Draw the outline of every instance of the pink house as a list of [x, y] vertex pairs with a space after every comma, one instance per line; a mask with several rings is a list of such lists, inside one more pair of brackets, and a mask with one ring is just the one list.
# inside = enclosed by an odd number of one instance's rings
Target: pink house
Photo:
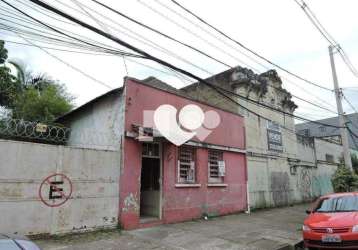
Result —
[[[72, 127], [73, 131], [70, 144], [77, 145], [79, 138], [75, 133], [82, 130], [86, 120], [86, 126], [94, 126], [98, 121], [96, 117], [109, 117], [100, 113], [111, 108], [111, 112], [118, 110], [119, 116], [114, 116], [112, 124], [108, 125], [101, 124], [100, 132], [106, 135], [107, 131], [115, 132], [103, 144], [112, 146], [107, 150], [117, 150], [121, 155], [121, 159], [117, 166], [121, 168], [120, 174], [118, 218], [119, 222], [124, 229], [132, 229], [164, 223], [171, 223], [209, 216], [223, 215], [247, 210], [247, 173], [245, 149], [245, 135], [244, 118], [236, 114], [228, 112], [195, 100], [188, 97], [180, 91], [152, 77], [142, 81], [131, 78], [126, 78], [123, 87], [112, 91], [86, 104], [62, 118], [62, 122]], [[213, 111], [219, 115], [221, 121], [217, 127], [212, 129], [210, 134], [202, 141], [195, 137], [178, 147], [150, 127], [146, 127], [143, 119], [145, 111], [155, 110], [163, 104], [171, 105], [179, 111], [188, 104], [194, 104], [200, 107], [204, 112]], [[101, 136], [102, 141], [107, 137]], [[92, 145], [101, 145], [97, 142]]]

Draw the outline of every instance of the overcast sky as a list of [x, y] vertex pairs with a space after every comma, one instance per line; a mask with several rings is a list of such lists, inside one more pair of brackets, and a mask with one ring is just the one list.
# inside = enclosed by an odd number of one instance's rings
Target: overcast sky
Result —
[[[328, 51], [328, 44], [310, 22], [304, 13], [293, 0], [253, 0], [197, 1], [177, 0], [182, 4], [237, 40], [280, 65], [304, 77], [329, 88], [333, 88]], [[168, 10], [161, 3], [190, 18], [188, 15], [175, 6], [170, 0], [124, 0], [118, 1], [108, 0], [101, 1], [163, 32], [195, 46], [233, 66], [238, 65], [247, 67], [243, 62], [262, 72], [266, 71], [263, 67], [248, 59], [240, 53], [240, 48], [219, 35], [214, 33], [218, 37], [226, 42], [230, 47], [215, 39]], [[80, 105], [109, 90], [40, 50], [32, 47], [6, 43], [10, 58], [25, 61], [30, 69], [36, 72], [44, 72], [65, 84], [69, 92], [76, 97], [76, 105]], [[172, 75], [161, 73], [126, 60], [128, 74], [125, 69], [123, 59], [116, 56], [85, 55], [66, 52], [50, 51], [51, 53], [84, 72], [115, 88], [121, 86], [125, 75], [143, 79], [151, 75], [179, 88], [189, 83]], [[346, 51], [354, 65], [358, 68], [358, 18], [356, 18], [358, 7], [358, 0], [306, 0], [307, 3], [325, 27]], [[203, 77], [207, 77], [225, 70], [225, 67], [176, 44], [151, 33], [85, 0], [77, 0], [98, 11], [114, 21], [156, 43], [188, 61], [208, 71], [203, 71], [131, 38], [107, 26], [108, 31], [124, 40], [160, 57]], [[332, 109], [336, 106], [333, 94], [307, 84], [280, 71], [285, 88], [294, 94]], [[336, 55], [337, 72], [341, 87], [357, 87], [345, 92], [350, 101], [358, 108], [358, 81]], [[66, 25], [55, 21], [22, 4], [25, 0], [7, 0], [25, 11], [44, 21], [92, 38], [117, 48], [121, 47], [72, 25]], [[312, 119], [318, 119], [333, 115], [298, 101], [300, 107], [296, 112]], [[55, 6], [83, 20], [99, 27], [92, 19], [63, 6], [57, 1], [47, 1]], [[9, 33], [0, 31], [0, 39], [25, 42]], [[147, 6], [168, 16], [184, 27], [184, 29], [169, 21], [151, 10]], [[135, 59], [139, 62], [150, 65], [161, 70], [165, 70], [161, 66], [148, 62]], [[60, 0], [79, 10], [81, 9], [70, 0]], [[101, 22], [111, 24], [109, 21], [92, 12]], [[315, 97], [322, 98], [333, 105], [324, 104]], [[345, 105], [345, 110], [349, 113], [353, 110]], [[197, 20], [191, 18], [194, 23], [199, 24]]]

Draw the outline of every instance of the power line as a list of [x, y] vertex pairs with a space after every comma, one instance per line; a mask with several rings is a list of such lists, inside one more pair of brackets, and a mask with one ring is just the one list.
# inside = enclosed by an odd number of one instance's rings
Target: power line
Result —
[[58, 51], [73, 53], [85, 54], [89, 55], [104, 56], [116, 56], [112, 54], [98, 53], [93, 53], [81, 51], [69, 50], [62, 49], [50, 47], [35, 45], [24, 43], [14, 41], [6, 40], [1, 40], [5, 42], [6, 43], [15, 44], [24, 46], [37, 47], [37, 48], [40, 47], [44, 49], [46, 49]]
[[[22, 30], [15, 27], [5, 26], [7, 25], [0, 24], [0, 29], [13, 33], [14, 31], [25, 36], [30, 40], [42, 43], [46, 43], [64, 47], [71, 48], [94, 51], [105, 53], [113, 55], [123, 55], [135, 57], [139, 57], [136, 55], [118, 50], [117, 52], [111, 52], [104, 50], [99, 50], [96, 48], [92, 48], [89, 46], [85, 45], [85, 46], [80, 44], [67, 41], [55, 38], [42, 35]], [[38, 36], [39, 38], [40, 39], [32, 38]], [[45, 41], [52, 41], [50, 42], [43, 42]], [[27, 37], [30, 36], [31, 38]]]
[[[33, 19], [34, 20], [44, 26], [58, 33], [63, 35], [80, 42], [85, 44], [103, 49], [114, 52], [118, 52], [107, 48], [97, 45], [91, 43], [80, 39], [73, 36], [67, 34], [61, 31], [60, 30], [50, 26], [51, 25], [46, 24], [38, 19], [22, 11], [13, 5], [4, 0], [0, 0], [4, 3], [21, 13], [29, 18]], [[132, 54], [132, 56], [143, 57], [141, 56]], [[47, 5], [51, 7], [53, 6]]]
[[[108, 20], [131, 33], [135, 35], [134, 36], [129, 34], [126, 32], [106, 23], [102, 22], [101, 23], [101, 27], [105, 26], [107, 32], [107, 26], [112, 29], [116, 31], [124, 34], [130, 38], [136, 41], [140, 42], [157, 50], [167, 54], [192, 66], [210, 75], [214, 74], [202, 67], [196, 65], [190, 61], [181, 56], [177, 55], [177, 54], [170, 51], [156, 43], [152, 40], [146, 38], [130, 29], [129, 29], [115, 21], [110, 18], [109, 18], [90, 7], [86, 6], [85, 8], [87, 8], [101, 17]], [[97, 19], [92, 15], [92, 19], [93, 18]]]
[[[85, 45], [77, 43], [71, 42], [74, 39], [70, 40], [69, 41], [67, 36], [62, 36], [64, 35], [59, 36], [57, 33], [56, 35], [52, 33], [43, 30], [49, 30], [47, 27], [47, 29], [40, 25], [36, 22], [26, 22], [29, 23], [33, 26], [41, 28], [42, 29], [35, 29], [34, 27], [30, 27], [13, 21], [2, 18], [0, 18], [1, 19], [7, 22], [9, 22], [14, 24], [17, 26], [8, 26], [4, 24], [1, 24], [2, 27], [5, 27], [6, 30], [11, 31], [15, 30], [24, 35], [28, 35], [41, 37], [41, 40], [41, 41], [38, 42], [43, 42], [42, 40], [48, 40], [48, 39], [53, 40], [57, 42], [63, 42], [68, 44], [72, 46], [73, 45], [80, 46], [81, 48], [85, 48], [85, 47], [94, 49], [93, 48], [94, 46]], [[113, 51], [117, 50], [121, 52], [124, 52], [113, 47], [100, 43], [88, 38], [82, 36], [61, 28], [55, 26], [51, 26], [59, 30], [75, 35], [80, 38], [87, 41], [92, 42], [92, 44], [96, 43], [97, 45], [106, 46], [113, 50]], [[68, 40], [64, 40], [58, 39], [58, 37], [59, 37], [63, 39], [64, 38]], [[106, 49], [99, 49], [102, 51], [106, 51]], [[33, 32], [31, 31], [37, 31], [39, 33]], [[21, 27], [22, 29], [18, 28]], [[95, 49], [98, 50], [98, 48]], [[23, 28], [28, 28], [26, 29]]]
[[[262, 67], [267, 70], [269, 68], [268, 67], [257, 60], [246, 54], [240, 50], [236, 47], [222, 39], [206, 29], [197, 24], [193, 22], [188, 18], [183, 15], [160, 1], [156, 0], [154, 0], [156, 3], [178, 16], [202, 31], [217, 40], [224, 44], [231, 49], [239, 53], [254, 62]], [[243, 63], [249, 67], [254, 69], [259, 72], [259, 70], [241, 61], [238, 61], [242, 63]], [[169, 20], [169, 17], [162, 14], [163, 17]]]
[[88, 78], [97, 83], [110, 89], [114, 89], [111, 86], [97, 79], [83, 71], [67, 62], [55, 55], [51, 53], [45, 49], [39, 46], [38, 46], [20, 35], [18, 36], [20, 37], [30, 44], [31, 44], [44, 52], [50, 56], [54, 58], [67, 66], [83, 75]]
[[357, 109], [353, 106], [353, 105], [343, 93], [342, 91], [342, 95], [345, 100], [355, 113], [358, 113]]
[[[130, 21], [135, 23], [158, 34], [176, 42], [187, 47], [196, 51], [198, 51], [198, 49], [190, 45], [186, 44], [155, 29], [132, 18], [127, 15], [123, 14], [123, 13], [95, 0], [92, 0], [92, 1], [113, 12], [125, 18]], [[299, 88], [306, 93], [307, 93], [313, 96], [324, 103], [331, 106], [331, 104], [309, 92], [300, 86], [294, 83], [288, 79], [286, 79], [288, 82], [293, 84]], [[232, 68], [231, 66], [223, 62], [204, 53], [204, 55], [230, 68]], [[320, 106], [297, 96], [292, 94], [292, 96], [300, 100], [308, 103], [313, 105], [317, 107], [320, 107]], [[239, 52], [242, 54], [255, 62], [259, 64], [267, 69], [270, 69], [251, 57], [240, 51]], [[269, 85], [281, 92], [283, 91], [282, 89], [278, 88], [272, 84]], [[324, 107], [321, 107], [323, 109], [336, 114], [338, 113]], [[241, 61], [239, 61], [250, 68], [254, 68], [253, 67]], [[223, 39], [218, 39], [223, 42], [227, 45], [229, 45], [222, 40]], [[96, 14], [96, 11], [88, 7], [86, 8], [88, 8], [95, 12]], [[103, 18], [107, 18], [108, 20], [108, 17], [102, 15]], [[113, 21], [115, 20], [110, 20], [113, 22], [117, 24], [118, 25], [119, 24]], [[237, 48], [231, 47], [237, 51], [239, 50], [235, 49]]]
[[185, 11], [200, 21], [213, 29], [225, 37], [238, 45], [256, 56], [270, 64], [275, 67], [299, 79], [305, 82], [325, 90], [330, 91], [332, 92], [333, 90], [326, 87], [320, 85], [300, 76], [290, 71], [275, 63], [256, 52], [246, 46], [240, 42], [234, 39], [225, 33], [214, 26], [205, 21], [205, 20], [194, 13], [176, 1], [174, 0], [169, 0], [171, 1]]
[[[301, 98], [294, 96], [299, 99], [303, 100], [305, 100]], [[328, 110], [328, 109], [323, 108], [323, 109]], [[317, 105], [313, 104], [316, 106], [319, 106]], [[331, 112], [332, 112], [332, 111], [331, 110]]]
[[[267, 70], [269, 70], [269, 68], [263, 64], [259, 62], [250, 56], [227, 43], [207, 30], [196, 24], [187, 18], [171, 8], [157, 0], [154, 0], [158, 3], [162, 6], [163, 6], [185, 20], [201, 30], [213, 37], [227, 46], [241, 54], [254, 62], [258, 64]], [[309, 92], [297, 84], [284, 77], [282, 77], [283, 79], [299, 88], [306, 93], [312, 96], [324, 103], [334, 108], [330, 103], [324, 100]], [[178, 25], [178, 23], [172, 20], [166, 15], [163, 14], [156, 10], [153, 10], [153, 7], [148, 5], [141, 2], [144, 5], [148, 8], [177, 25]], [[239, 62], [249, 67], [249, 68], [253, 68], [255, 71], [259, 72], [259, 70], [244, 62], [240, 60], [239, 61]], [[276, 87], [271, 84], [271, 85], [274, 89]], [[276, 88], [276, 90], [281, 90], [278, 88]], [[185, 27], [185, 30], [189, 29]], [[192, 31], [191, 34], [195, 34]], [[201, 40], [205, 41], [207, 40], [203, 39]], [[180, 27], [182, 28], [182, 24]]]
[[352, 63], [347, 54], [343, 49], [333, 37], [322, 24], [316, 16], [315, 14], [310, 8], [304, 0], [300, 0], [301, 4], [298, 0], [294, 0], [301, 8], [305, 13], [311, 22], [325, 39], [327, 40], [329, 44], [336, 48], [341, 57], [343, 61], [354, 76], [358, 77], [358, 71]]
[[[259, 117], [266, 120], [273, 122], [272, 120], [261, 115], [257, 113], [242, 105], [238, 102], [219, 90], [216, 86], [201, 78], [183, 69], [177, 67], [142, 50], [112, 35], [107, 33], [80, 20], [68, 14], [41, 1], [37, 0], [29, 0], [32, 2], [53, 12], [91, 31], [117, 43], [124, 47], [125, 47], [143, 56], [143, 57], [156, 62], [172, 69], [190, 77], [198, 81], [203, 83], [214, 90], [227, 99], [249, 112], [254, 114]], [[340, 127], [315, 121], [313, 121], [300, 117], [295, 116], [292, 114], [287, 114], [291, 116], [318, 124], [331, 127], [340, 128]], [[283, 111], [277, 110], [278, 112], [287, 113]], [[293, 130], [285, 127], [284, 128], [291, 131]], [[4, 0], [0, 0], [0, 1], [7, 2]], [[260, 104], [258, 101], [256, 104]]]
[[[74, 25], [72, 22], [72, 24], [69, 22], [63, 21], [65, 20], [58, 19], [50, 15], [49, 15], [42, 11], [38, 9], [36, 11], [47, 17], [56, 21], [58, 21], [68, 25]], [[32, 6], [31, 6], [26, 3], [25, 3], [21, 0], [17, 0], [17, 2], [19, 2], [23, 5], [31, 9], [32, 9]]]
[[168, 39], [178, 43], [199, 53], [221, 64], [230, 68], [233, 67], [209, 55], [201, 50], [198, 49], [190, 45], [176, 39], [175, 38], [163, 33], [158, 30], [147, 25], [132, 18], [127, 15], [126, 15], [119, 11], [114, 9], [109, 6], [95, 0], [90, 0], [113, 12], [137, 24], [154, 32]]

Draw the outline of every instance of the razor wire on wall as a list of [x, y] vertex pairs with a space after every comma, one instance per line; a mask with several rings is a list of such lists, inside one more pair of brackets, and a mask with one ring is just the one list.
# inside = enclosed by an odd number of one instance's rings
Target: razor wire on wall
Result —
[[34, 142], [48, 143], [55, 144], [65, 144], [69, 138], [70, 132], [70, 128], [60, 126], [43, 124], [44, 123], [33, 122], [16, 119], [0, 119], [0, 139], [7, 139], [27, 141]]

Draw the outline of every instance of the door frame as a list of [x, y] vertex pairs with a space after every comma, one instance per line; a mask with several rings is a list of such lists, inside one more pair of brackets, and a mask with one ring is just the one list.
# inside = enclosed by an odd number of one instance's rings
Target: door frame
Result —
[[[141, 144], [141, 174], [142, 172], [143, 162], [143, 158], [152, 158], [159, 159], [159, 205], [159, 218], [157, 219], [161, 220], [162, 218], [162, 214], [163, 190], [163, 155], [162, 148], [163, 150], [162, 143], [160, 142], [146, 142], [142, 143]], [[158, 144], [158, 146], [159, 156], [151, 156], [143, 155], [143, 144], [145, 143], [150, 144]], [[140, 195], [142, 195], [141, 193], [140, 191]]]

